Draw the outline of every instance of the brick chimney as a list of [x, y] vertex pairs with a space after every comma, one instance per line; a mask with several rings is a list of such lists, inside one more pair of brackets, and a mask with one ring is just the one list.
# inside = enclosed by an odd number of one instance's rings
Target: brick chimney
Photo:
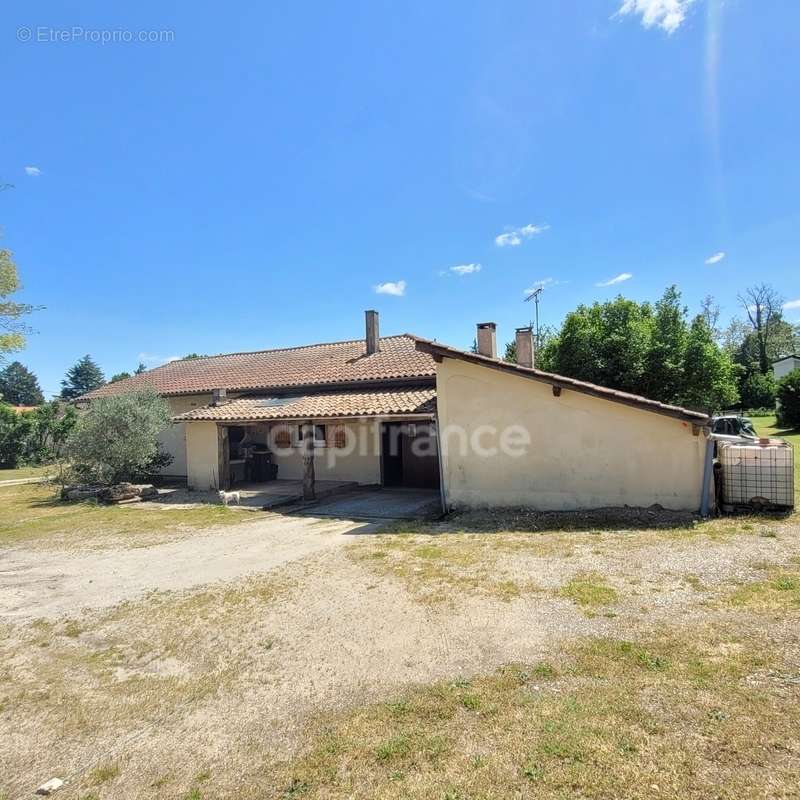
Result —
[[496, 346], [496, 324], [493, 322], [477, 323], [477, 350], [479, 354], [493, 359], [497, 357]]
[[532, 328], [531, 326], [516, 328], [516, 344], [517, 364], [524, 367], [533, 368], [535, 365], [535, 347]]
[[379, 315], [377, 311], [373, 310], [365, 310], [366, 336], [366, 350], [367, 354], [374, 354], [380, 350], [379, 321]]

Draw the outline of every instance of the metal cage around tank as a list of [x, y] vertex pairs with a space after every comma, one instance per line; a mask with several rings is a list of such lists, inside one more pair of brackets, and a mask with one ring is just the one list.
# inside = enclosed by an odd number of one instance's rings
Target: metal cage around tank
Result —
[[722, 501], [724, 506], [778, 509], [791, 509], [794, 505], [794, 454], [792, 445], [782, 440], [764, 439], [751, 442], [720, 442], [718, 456], [722, 469]]

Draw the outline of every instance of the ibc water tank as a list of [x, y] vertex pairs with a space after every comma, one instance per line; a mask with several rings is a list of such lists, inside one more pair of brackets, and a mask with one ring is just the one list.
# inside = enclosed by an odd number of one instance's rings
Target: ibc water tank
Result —
[[718, 442], [718, 456], [722, 469], [723, 491], [723, 503], [727, 505], [739, 505], [789, 507], [794, 506], [794, 456], [792, 446], [782, 440], [762, 439], [757, 442], [748, 443]]

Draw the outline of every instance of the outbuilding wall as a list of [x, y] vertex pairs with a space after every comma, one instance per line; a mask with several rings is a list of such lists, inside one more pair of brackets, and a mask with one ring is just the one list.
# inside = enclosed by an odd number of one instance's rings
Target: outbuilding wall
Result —
[[186, 432], [187, 484], [190, 489], [201, 491], [218, 488], [218, 471], [219, 467], [218, 452], [218, 431], [216, 422], [210, 421], [197, 421], [186, 424]]
[[[544, 510], [586, 509], [624, 505], [644, 507], [657, 503], [671, 510], [699, 510], [706, 440], [705, 434], [694, 435], [692, 423], [565, 389], [556, 398], [550, 385], [509, 373], [447, 357], [437, 369], [437, 397], [445, 502], [450, 508], [528, 506]], [[499, 450], [493, 455], [477, 455], [468, 443], [475, 435], [480, 446], [488, 451], [511, 426], [521, 426], [531, 439], [523, 454], [515, 458]]]
[[791, 356], [772, 363], [775, 380], [779, 380], [787, 375], [794, 370], [800, 368], [800, 358], [793, 356]]
[[[172, 462], [161, 470], [161, 474], [166, 476], [183, 477], [188, 475], [187, 464], [186, 423], [171, 423], [159, 436], [159, 443], [162, 450], [173, 456]], [[210, 404], [212, 398], [210, 394], [171, 397], [165, 398], [169, 404], [171, 412], [173, 416]]]

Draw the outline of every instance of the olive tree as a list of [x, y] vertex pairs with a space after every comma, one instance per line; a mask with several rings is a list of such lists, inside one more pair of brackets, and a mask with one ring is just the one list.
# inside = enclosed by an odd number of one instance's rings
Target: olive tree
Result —
[[164, 466], [171, 462], [171, 457], [161, 452], [158, 443], [158, 436], [170, 422], [170, 410], [168, 405], [152, 388], [110, 397], [96, 399], [81, 416], [67, 443], [67, 454], [74, 472], [80, 479], [108, 483], [135, 480], [151, 474], [157, 467]]

